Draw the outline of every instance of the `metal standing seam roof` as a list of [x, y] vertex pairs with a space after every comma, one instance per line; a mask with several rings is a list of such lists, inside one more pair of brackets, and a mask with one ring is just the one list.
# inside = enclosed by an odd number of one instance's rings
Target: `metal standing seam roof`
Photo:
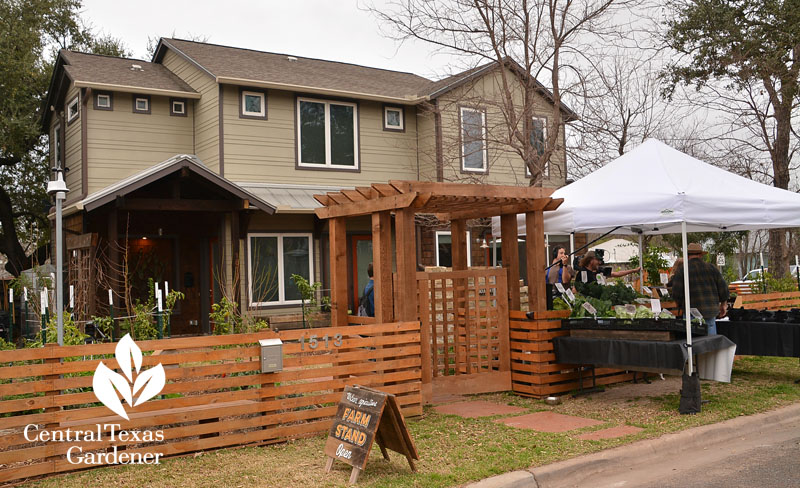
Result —
[[348, 189], [353, 189], [353, 187], [325, 186], [315, 185], [249, 183], [237, 183], [245, 190], [269, 202], [276, 207], [276, 213], [304, 213], [313, 214], [315, 209], [322, 206], [312, 195], [330, 192], [336, 192]]
[[260, 197], [249, 192], [238, 185], [218, 175], [209, 169], [194, 155], [179, 154], [136, 174], [130, 176], [112, 185], [91, 194], [76, 204], [79, 209], [90, 211], [114, 200], [118, 196], [125, 195], [182, 168], [188, 168], [192, 171], [240, 198], [246, 199], [255, 207], [270, 214], [275, 213], [275, 206]]

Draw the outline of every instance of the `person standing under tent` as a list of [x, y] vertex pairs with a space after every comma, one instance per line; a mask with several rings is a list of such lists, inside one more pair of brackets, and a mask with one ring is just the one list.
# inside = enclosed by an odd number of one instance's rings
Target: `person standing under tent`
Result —
[[[729, 297], [728, 286], [719, 270], [713, 265], [707, 262], [702, 258], [706, 253], [698, 243], [690, 243], [687, 250], [689, 277], [690, 304], [692, 308], [696, 308], [702, 315], [708, 325], [708, 335], [716, 335], [716, 318], [722, 318], [727, 312], [727, 301]], [[680, 307], [684, 309], [684, 313], [689, 313], [685, 309], [684, 269], [681, 267], [675, 271], [672, 293]]]
[[[575, 271], [569, 264], [569, 258], [564, 247], [558, 247], [552, 250], [553, 260], [552, 262], [553, 266], [549, 267], [546, 272], [546, 284], [554, 285], [557, 283], [562, 283], [565, 288], [570, 286], [571, 281], [575, 275]], [[554, 290], [554, 297], [561, 294]]]
[[[595, 251], [589, 251], [580, 261], [577, 269], [576, 270], [576, 280], [580, 280], [587, 283], [597, 282], [597, 275], [603, 272], [600, 268], [600, 265], [603, 264], [601, 259], [597, 257]], [[619, 271], [612, 271], [607, 276], [616, 278], [639, 272], [641, 268], [636, 268], [634, 269]], [[586, 272], [586, 278], [584, 281], [583, 273]]]

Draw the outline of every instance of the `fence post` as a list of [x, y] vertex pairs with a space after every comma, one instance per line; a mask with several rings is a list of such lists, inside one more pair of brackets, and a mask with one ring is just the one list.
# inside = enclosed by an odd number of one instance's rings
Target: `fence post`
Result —
[[[54, 382], [61, 378], [59, 374], [43, 375], [44, 380]], [[56, 357], [54, 358], [48, 358], [44, 360], [45, 364], [61, 364], [61, 358]], [[52, 389], [44, 393], [45, 397], [54, 397], [60, 395], [61, 391]], [[63, 408], [56, 406], [51, 406], [44, 409], [45, 413], [49, 413], [59, 411]], [[45, 429], [54, 429], [59, 427], [59, 422], [49, 422], [45, 424]], [[57, 455], [55, 456], [51, 456], [46, 458], [47, 461], [53, 461], [61, 458], [61, 456]], [[57, 343], [53, 343], [47, 344], [44, 347], [51, 348], [59, 347]]]

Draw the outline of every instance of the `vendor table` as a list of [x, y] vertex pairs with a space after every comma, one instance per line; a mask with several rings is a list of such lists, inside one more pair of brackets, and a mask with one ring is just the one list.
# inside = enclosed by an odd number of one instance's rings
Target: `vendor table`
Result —
[[717, 321], [717, 330], [719, 334], [725, 336], [737, 345], [737, 354], [748, 355], [788, 357], [800, 357], [800, 324], [767, 322], [729, 321]]
[[[689, 357], [685, 339], [670, 341], [658, 341], [571, 337], [554, 337], [554, 350], [557, 362], [567, 364], [586, 364], [660, 373], [681, 374]], [[700, 378], [729, 382], [736, 345], [725, 336], [714, 335], [693, 338], [692, 351], [698, 358], [698, 371]]]

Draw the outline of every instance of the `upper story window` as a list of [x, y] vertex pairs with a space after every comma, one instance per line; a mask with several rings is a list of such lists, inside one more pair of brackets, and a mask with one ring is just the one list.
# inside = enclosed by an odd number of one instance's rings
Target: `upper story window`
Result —
[[[530, 140], [532, 148], [540, 156], [544, 154], [546, 138], [547, 138], [547, 117], [532, 117]], [[549, 177], [549, 162], [544, 164], [543, 173], [543, 177]], [[527, 177], [531, 177], [531, 172], [526, 164], [525, 173]]]
[[302, 297], [298, 288], [290, 278], [294, 273], [313, 282], [312, 235], [307, 233], [289, 234], [265, 233], [248, 234], [248, 275], [250, 302], [251, 306], [267, 305], [300, 304]]
[[404, 131], [404, 110], [402, 107], [388, 106], [384, 106], [384, 130], [391, 131]]
[[461, 136], [461, 149], [462, 171], [469, 172], [486, 172], [488, 168], [488, 162], [486, 146], [486, 113], [482, 110], [465, 107], [460, 107]]
[[267, 119], [266, 94], [264, 91], [240, 89], [240, 118], [246, 118]]
[[113, 98], [112, 93], [108, 92], [97, 92], [94, 98], [94, 110], [113, 110]]
[[355, 170], [359, 169], [358, 124], [358, 106], [354, 103], [303, 98], [297, 98], [297, 109], [298, 166], [309, 168], [329, 168]]
[[80, 112], [79, 95], [76, 95], [73, 99], [68, 102], [67, 107], [67, 122], [70, 123], [79, 117]]
[[149, 95], [133, 95], [133, 112], [138, 113], [151, 114], [151, 100]]
[[170, 116], [187, 116], [186, 105], [186, 100], [179, 98], [170, 98]]
[[53, 129], [51, 149], [53, 162], [53, 167], [63, 167], [62, 162], [63, 162], [62, 143], [62, 133], [60, 124], [56, 124]]

